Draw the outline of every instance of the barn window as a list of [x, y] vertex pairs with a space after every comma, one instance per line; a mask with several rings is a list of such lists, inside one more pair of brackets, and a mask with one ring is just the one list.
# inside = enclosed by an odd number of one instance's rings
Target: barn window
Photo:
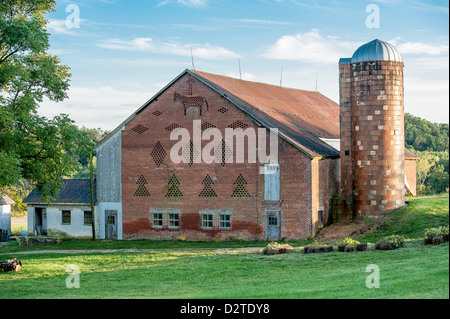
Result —
[[167, 153], [164, 149], [161, 143], [161, 142], [158, 141], [153, 150], [151, 154], [152, 157], [157, 167], [160, 167], [167, 155]]
[[174, 123], [169, 126], [165, 128], [167, 130], [171, 132], [175, 130], [179, 130], [179, 129], [183, 128], [183, 127], [175, 123]]
[[71, 225], [71, 211], [67, 210], [63, 210], [62, 213], [62, 224], [65, 225]]
[[179, 187], [180, 183], [178, 179], [175, 175], [172, 175], [168, 183], [168, 191], [166, 195], [166, 197], [174, 198], [179, 197], [183, 197], [183, 195], [180, 190]]
[[179, 214], [177, 213], [169, 213], [169, 217], [168, 222], [169, 220], [169, 228], [178, 228], [179, 226]]
[[206, 122], [202, 124], [200, 128], [201, 128], [202, 131], [204, 131], [208, 129], [215, 128], [216, 128], [216, 126], [210, 123]]
[[156, 116], [157, 117], [163, 114], [162, 112], [158, 110], [158, 111], [153, 112], [152, 114]]
[[242, 175], [239, 175], [239, 176], [235, 183], [233, 184], [237, 185], [234, 190], [232, 196], [233, 197], [250, 197], [250, 195], [247, 190], [246, 191], [245, 185], [247, 185], [247, 182]]
[[213, 227], [213, 214], [202, 214], [202, 229], [212, 229]]
[[92, 212], [90, 211], [84, 211], [84, 225], [87, 226], [91, 226], [92, 224]]
[[145, 185], [148, 184], [144, 176], [141, 175], [136, 183], [138, 186], [139, 184], [138, 188], [134, 194], [135, 197], [149, 197], [150, 195], [150, 194]]
[[280, 201], [280, 168], [279, 164], [264, 164], [264, 177], [265, 181], [264, 185], [265, 193], [265, 200], [272, 201]]
[[189, 145], [186, 145], [189, 147], [183, 147], [183, 151], [182, 153], [186, 163], [188, 163], [191, 168], [193, 164], [196, 160], [200, 154], [199, 150], [198, 149], [194, 147], [194, 145], [192, 141], [190, 141]]
[[152, 224], [153, 228], [162, 228], [163, 226], [163, 214], [161, 213], [153, 213], [152, 216], [153, 214], [152, 220]]
[[142, 134], [148, 131], [149, 129], [149, 128], [140, 124], [135, 127], [131, 130], [139, 134]]
[[223, 107], [219, 109], [218, 112], [222, 113], [223, 114], [228, 112], [228, 109], [224, 107]]
[[202, 184], [205, 186], [199, 195], [201, 197], [217, 197], [217, 195], [211, 185], [212, 185], [215, 183], [213, 179], [208, 175], [207, 175], [203, 181]]
[[231, 157], [233, 156], [233, 153], [229, 146], [226, 143], [223, 139], [219, 146], [215, 149], [215, 155], [216, 161], [217, 163], [221, 163], [222, 166], [226, 166], [225, 165], [230, 158]]
[[231, 215], [229, 214], [220, 214], [219, 217], [219, 228], [222, 230], [229, 230], [231, 227]]
[[232, 124], [230, 126], [229, 124], [229, 128], [237, 129], [238, 128], [245, 129], [249, 126], [241, 121], [237, 121]]

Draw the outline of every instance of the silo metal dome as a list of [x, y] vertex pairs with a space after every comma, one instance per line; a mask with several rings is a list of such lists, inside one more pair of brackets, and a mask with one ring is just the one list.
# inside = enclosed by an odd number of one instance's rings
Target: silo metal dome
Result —
[[390, 61], [403, 62], [400, 54], [394, 46], [389, 43], [376, 39], [372, 41], [363, 45], [356, 50], [352, 58], [352, 63], [372, 61]]

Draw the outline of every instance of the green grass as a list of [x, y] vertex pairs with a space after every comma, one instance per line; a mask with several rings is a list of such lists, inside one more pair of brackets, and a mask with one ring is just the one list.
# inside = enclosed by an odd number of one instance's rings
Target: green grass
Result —
[[395, 234], [398, 235], [403, 235], [409, 238], [423, 238], [426, 229], [440, 226], [449, 225], [449, 199], [448, 194], [446, 196], [434, 197], [421, 197], [412, 199], [407, 206], [383, 217], [375, 222], [384, 222], [385, 227], [374, 231], [356, 239], [362, 242], [375, 242], [384, 237]]
[[[394, 251], [375, 251], [371, 244], [368, 251], [351, 253], [303, 254], [299, 248], [292, 254], [266, 256], [259, 252], [227, 251], [217, 251], [221, 248], [264, 247], [268, 242], [250, 242], [234, 241], [212, 242], [162, 241], [108, 241], [66, 240], [59, 246], [40, 248], [45, 249], [142, 249], [137, 252], [81, 253], [71, 254], [54, 253], [34, 254], [20, 254], [26, 249], [11, 242], [0, 249], [0, 260], [15, 258], [21, 259], [24, 265], [22, 271], [15, 273], [0, 273], [0, 298], [90, 298], [214, 298], [274, 298], [312, 298], [317, 299], [346, 298], [449, 298], [449, 243], [437, 246], [423, 246], [424, 229], [448, 224], [449, 212], [448, 198], [415, 198], [408, 207], [384, 217], [385, 227], [357, 239], [361, 241], [375, 242], [382, 237], [393, 234], [401, 234], [410, 238], [405, 247]], [[77, 265], [81, 270], [80, 289], [67, 289], [66, 284], [67, 275], [66, 269], [68, 265]], [[380, 289], [370, 289], [366, 288], [366, 266], [376, 264], [380, 270]], [[310, 241], [291, 242], [295, 246], [305, 245]], [[144, 251], [143, 249], [160, 249], [159, 251]], [[39, 248], [27, 248], [34, 251]]]
[[[433, 247], [414, 247], [385, 252], [371, 251], [352, 253], [303, 254], [299, 251], [286, 255], [265, 256], [258, 252], [173, 251], [136, 253], [83, 254], [72, 255], [63, 254], [17, 255], [24, 264], [23, 271], [16, 273], [0, 273], [0, 298], [209, 298], [390, 298], [449, 298], [448, 272], [449, 268], [449, 249], [447, 244]], [[73, 264], [78, 266], [81, 272], [80, 289], [66, 289], [66, 267]], [[366, 267], [370, 264], [376, 264], [380, 269], [380, 289], [368, 289], [365, 284], [367, 276]]]

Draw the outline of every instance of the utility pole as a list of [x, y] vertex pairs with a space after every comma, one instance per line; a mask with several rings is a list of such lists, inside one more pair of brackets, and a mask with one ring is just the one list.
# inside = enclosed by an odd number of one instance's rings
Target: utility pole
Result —
[[93, 153], [94, 152], [90, 151], [90, 175], [91, 195], [91, 205], [92, 233], [92, 240], [95, 241], [96, 234], [95, 233], [95, 211], [94, 192], [94, 186], [93, 167]]

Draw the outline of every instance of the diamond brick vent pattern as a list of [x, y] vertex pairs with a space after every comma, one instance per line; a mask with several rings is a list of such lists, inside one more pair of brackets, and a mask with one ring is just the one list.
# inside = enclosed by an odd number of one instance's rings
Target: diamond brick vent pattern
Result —
[[151, 154], [152, 157], [157, 167], [160, 167], [167, 155], [167, 153], [160, 142], [158, 142], [155, 146]]

